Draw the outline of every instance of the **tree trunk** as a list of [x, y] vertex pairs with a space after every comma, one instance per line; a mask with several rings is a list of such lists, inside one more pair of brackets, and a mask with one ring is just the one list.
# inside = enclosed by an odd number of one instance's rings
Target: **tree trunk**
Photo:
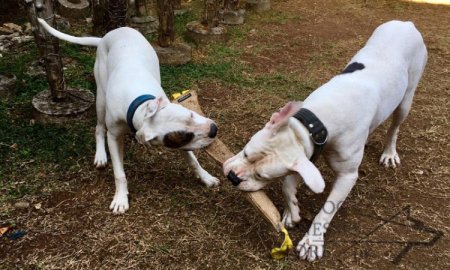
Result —
[[127, 6], [127, 0], [109, 0], [108, 3], [108, 7], [107, 11], [108, 17], [108, 21], [106, 29], [107, 31], [108, 32], [117, 28], [121, 27], [126, 26]]
[[161, 47], [168, 47], [172, 45], [175, 39], [175, 21], [173, 4], [173, 0], [157, 0], [157, 10], [159, 21], [159, 31], [158, 42]]
[[202, 24], [207, 26], [207, 27], [211, 28], [215, 27], [219, 25], [219, 12], [222, 6], [223, 0], [205, 0], [204, 18], [203, 19]]
[[224, 0], [224, 9], [227, 10], [237, 10], [238, 5], [239, 1], [240, 0]]
[[96, 36], [102, 36], [105, 34], [107, 26], [107, 20], [108, 22], [107, 15], [107, 1], [109, 0], [92, 0], [93, 10], [93, 34]]
[[45, 19], [50, 25], [54, 26], [54, 21], [53, 4], [52, 0], [43, 0], [37, 1], [29, 0], [25, 0], [27, 5], [28, 17], [32, 25], [33, 32], [39, 51], [40, 56], [45, 60], [45, 68], [53, 101], [60, 101], [66, 98], [67, 94], [63, 71], [63, 66], [61, 58], [59, 54], [59, 44], [58, 40], [46, 32], [37, 21], [37, 17]]

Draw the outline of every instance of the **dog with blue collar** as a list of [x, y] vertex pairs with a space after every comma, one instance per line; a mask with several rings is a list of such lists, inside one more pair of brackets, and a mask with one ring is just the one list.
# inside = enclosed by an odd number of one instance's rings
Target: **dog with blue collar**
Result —
[[97, 117], [96, 136], [96, 151], [94, 163], [97, 168], [105, 167], [107, 163], [106, 142], [107, 141], [113, 167], [116, 188], [114, 197], [109, 208], [116, 214], [124, 213], [129, 207], [127, 181], [123, 166], [124, 150], [124, 135], [131, 132], [139, 143], [149, 146], [163, 146], [170, 149], [180, 149], [203, 183], [209, 187], [218, 185], [219, 181], [202, 168], [191, 150], [203, 148], [212, 143], [217, 133], [217, 126], [214, 121], [184, 107], [180, 105], [171, 103], [161, 87], [159, 61], [154, 50], [148, 41], [136, 30], [126, 27], [116, 29], [106, 34], [103, 38], [91, 37], [75, 37], [60, 32], [50, 26], [43, 19], [38, 19], [41, 25], [52, 35], [60, 39], [77, 44], [97, 47], [97, 55], [94, 70], [97, 88], [96, 105]]

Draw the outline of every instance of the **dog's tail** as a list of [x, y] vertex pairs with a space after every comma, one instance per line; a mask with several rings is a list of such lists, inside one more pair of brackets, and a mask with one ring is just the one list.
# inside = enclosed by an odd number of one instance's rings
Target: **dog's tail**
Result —
[[38, 18], [39, 23], [44, 27], [47, 32], [56, 37], [62, 40], [81, 45], [89, 46], [93, 46], [97, 47], [101, 40], [101, 38], [95, 37], [77, 37], [66, 34], [59, 31], [50, 26], [46, 21], [40, 18]]

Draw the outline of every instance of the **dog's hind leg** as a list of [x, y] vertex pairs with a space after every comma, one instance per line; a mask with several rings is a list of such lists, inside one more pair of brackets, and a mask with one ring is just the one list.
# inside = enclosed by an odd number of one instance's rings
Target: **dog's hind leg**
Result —
[[301, 219], [300, 214], [300, 210], [298, 206], [298, 201], [296, 197], [297, 187], [300, 181], [299, 177], [295, 175], [287, 175], [284, 179], [282, 188], [285, 200], [285, 204], [286, 204], [282, 220], [282, 223], [288, 228], [293, 228], [296, 224], [300, 222]]
[[129, 207], [128, 198], [128, 194], [127, 181], [123, 166], [124, 148], [124, 140], [123, 135], [116, 136], [108, 130], [107, 135], [108, 145], [111, 157], [113, 167], [115, 182], [115, 194], [113, 199], [110, 205], [110, 209], [113, 210], [113, 213], [118, 214], [124, 213]]
[[404, 96], [400, 104], [395, 110], [393, 114], [392, 121], [387, 133], [386, 142], [384, 150], [380, 158], [379, 163], [385, 167], [389, 167], [396, 168], [396, 166], [400, 164], [400, 159], [396, 149], [396, 147], [400, 125], [402, 124], [408, 115], [413, 101], [414, 94], [422, 74], [426, 61], [418, 65], [414, 65], [418, 68], [412, 70], [409, 74], [409, 78], [408, 87]]
[[106, 75], [100, 71], [102, 64], [97, 61], [95, 61], [94, 71], [96, 82], [97, 87], [96, 104], [97, 122], [95, 134], [96, 142], [96, 152], [94, 161], [94, 165], [98, 168], [104, 168], [107, 163], [107, 155], [105, 147], [105, 135], [106, 131], [105, 118], [106, 114], [105, 91], [103, 84], [104, 78], [101, 77]]
[[412, 100], [413, 95], [409, 95], [404, 98], [402, 102], [396, 109], [393, 114], [392, 121], [387, 133], [387, 135], [384, 150], [379, 160], [380, 164], [386, 167], [391, 167], [396, 168], [396, 166], [400, 164], [400, 159], [398, 154], [396, 150], [396, 146], [399, 130], [400, 125], [406, 118], [409, 112], [411, 106]]
[[211, 175], [205, 170], [202, 168], [197, 159], [192, 151], [182, 151], [183, 155], [188, 162], [194, 169], [197, 177], [201, 179], [201, 180], [206, 186], [211, 187], [216, 186], [219, 184], [219, 180], [215, 177]]

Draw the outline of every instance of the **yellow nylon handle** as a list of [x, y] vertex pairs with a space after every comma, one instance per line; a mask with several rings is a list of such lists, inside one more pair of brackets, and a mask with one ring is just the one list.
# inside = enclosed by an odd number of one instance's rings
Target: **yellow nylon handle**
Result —
[[280, 248], [273, 248], [271, 251], [271, 255], [273, 259], [278, 260], [280, 260], [286, 257], [291, 249], [293, 248], [293, 243], [285, 227], [282, 230], [283, 234], [284, 232], [285, 238]]
[[181, 96], [186, 94], [190, 92], [190, 90], [188, 89], [184, 90], [183, 91], [172, 94], [172, 99], [174, 100], [180, 97]]

